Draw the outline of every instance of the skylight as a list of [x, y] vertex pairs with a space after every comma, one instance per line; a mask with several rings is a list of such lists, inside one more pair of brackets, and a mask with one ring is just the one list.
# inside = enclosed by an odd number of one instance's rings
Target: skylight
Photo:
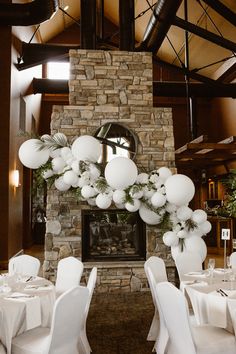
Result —
[[47, 78], [50, 79], [54, 79], [69, 80], [70, 69], [70, 65], [69, 62], [48, 62], [47, 65]]

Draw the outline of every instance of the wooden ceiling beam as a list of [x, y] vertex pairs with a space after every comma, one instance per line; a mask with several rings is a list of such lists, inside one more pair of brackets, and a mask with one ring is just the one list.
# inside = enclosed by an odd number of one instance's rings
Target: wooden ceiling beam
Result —
[[235, 26], [236, 26], [236, 14], [230, 9], [221, 2], [218, 0], [203, 0], [204, 2], [217, 12], [227, 20]]

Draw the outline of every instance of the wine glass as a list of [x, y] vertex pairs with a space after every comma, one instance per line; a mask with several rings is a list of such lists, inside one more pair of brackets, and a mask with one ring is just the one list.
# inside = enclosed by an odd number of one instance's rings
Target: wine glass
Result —
[[208, 269], [210, 276], [210, 283], [212, 283], [213, 277], [213, 273], [215, 266], [215, 259], [213, 258], [209, 258], [208, 263]]

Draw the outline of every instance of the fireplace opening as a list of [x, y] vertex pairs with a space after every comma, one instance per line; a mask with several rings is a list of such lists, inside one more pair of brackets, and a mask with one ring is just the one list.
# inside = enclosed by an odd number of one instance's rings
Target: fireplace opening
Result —
[[138, 212], [134, 213], [129, 212], [126, 210], [82, 210], [82, 261], [119, 261], [124, 260], [128, 261], [133, 260], [145, 260], [146, 250], [146, 239], [145, 224], [141, 219]]

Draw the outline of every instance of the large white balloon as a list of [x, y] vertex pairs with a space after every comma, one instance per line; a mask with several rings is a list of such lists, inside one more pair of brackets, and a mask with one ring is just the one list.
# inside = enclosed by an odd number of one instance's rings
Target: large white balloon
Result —
[[77, 138], [73, 143], [71, 147], [71, 149], [73, 156], [77, 158], [79, 160], [86, 160], [92, 162], [97, 162], [100, 156], [102, 151], [100, 142], [95, 138], [91, 136], [87, 135], [85, 135]]
[[200, 257], [201, 255], [202, 263], [205, 259], [207, 254], [207, 249], [206, 245], [204, 241], [201, 237], [196, 236], [191, 236], [193, 237], [186, 238], [184, 241], [185, 243], [185, 247], [186, 251], [190, 252], [199, 253]]
[[39, 139], [29, 139], [22, 144], [19, 149], [18, 155], [20, 160], [23, 165], [31, 169], [36, 169], [38, 168], [47, 162], [49, 158], [49, 150], [47, 149], [39, 150], [40, 146], [39, 144], [42, 143]]
[[125, 157], [117, 157], [113, 159], [106, 165], [105, 172], [105, 177], [107, 181], [107, 182], [113, 189], [117, 189], [121, 190], [126, 188], [134, 184], [138, 175], [137, 167], [134, 162], [130, 159]]
[[184, 175], [180, 174], [176, 174], [171, 176], [165, 181], [165, 186], [167, 201], [178, 206], [181, 206], [186, 205], [190, 202], [193, 197], [195, 192], [195, 188], [193, 183], [191, 179], [188, 177]]
[[151, 210], [144, 205], [141, 205], [140, 209], [139, 207], [139, 214], [142, 220], [146, 223], [150, 225], [154, 225], [159, 224], [161, 220], [161, 216]]

